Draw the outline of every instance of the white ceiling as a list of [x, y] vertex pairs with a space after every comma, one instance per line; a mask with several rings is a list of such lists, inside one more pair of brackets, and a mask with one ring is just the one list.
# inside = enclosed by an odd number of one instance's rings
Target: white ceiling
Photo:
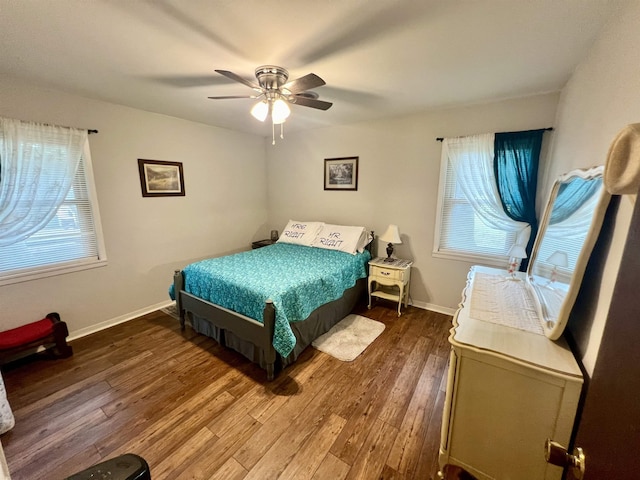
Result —
[[313, 71], [328, 83], [316, 90], [321, 99], [335, 103], [328, 112], [294, 105], [286, 127], [288, 131], [351, 123], [370, 119], [561, 90], [619, 0], [138, 0], [0, 0], [0, 74], [28, 79], [32, 83], [106, 101], [240, 131], [269, 136], [272, 128], [248, 116], [254, 100], [208, 100], [207, 96], [252, 94], [249, 88], [215, 73], [214, 69], [230, 70], [253, 81], [256, 66], [273, 63], [289, 70], [291, 80]]

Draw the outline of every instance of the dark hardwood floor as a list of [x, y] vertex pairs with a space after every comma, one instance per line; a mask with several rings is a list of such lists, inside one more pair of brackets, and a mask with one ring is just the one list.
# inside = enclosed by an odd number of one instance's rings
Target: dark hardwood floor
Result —
[[92, 465], [124, 453], [137, 453], [150, 464], [152, 479], [332, 479], [436, 479], [437, 457], [446, 378], [450, 316], [409, 307], [399, 319], [392, 303], [382, 302], [369, 311], [362, 305], [356, 312], [385, 323], [386, 329], [370, 347], [353, 362], [342, 362], [309, 346], [295, 364], [267, 383], [265, 372], [238, 355], [189, 329], [181, 334], [177, 320], [159, 311], [71, 342], [75, 355], [66, 360], [32, 359], [5, 366], [2, 371], [17, 426], [1, 438], [13, 480], [61, 479]]

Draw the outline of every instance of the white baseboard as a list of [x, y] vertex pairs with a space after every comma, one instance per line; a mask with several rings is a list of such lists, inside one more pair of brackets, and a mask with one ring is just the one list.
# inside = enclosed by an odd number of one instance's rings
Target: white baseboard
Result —
[[[110, 327], [123, 323], [174, 304], [174, 301], [169, 300], [143, 308], [109, 320], [79, 330], [71, 331], [67, 339], [69, 341], [75, 340]], [[447, 315], [453, 315], [457, 309], [444, 307], [429, 303], [412, 301], [410, 305], [423, 309]]]
[[86, 336], [116, 325], [123, 323], [141, 316], [169, 306], [176, 302], [169, 300], [154, 305], [143, 308], [109, 320], [100, 323], [95, 325], [70, 332], [67, 340], [70, 341]]
[[425, 302], [413, 301], [412, 300], [411, 305], [419, 308], [435, 312], [453, 316], [456, 311], [456, 309], [449, 308]]

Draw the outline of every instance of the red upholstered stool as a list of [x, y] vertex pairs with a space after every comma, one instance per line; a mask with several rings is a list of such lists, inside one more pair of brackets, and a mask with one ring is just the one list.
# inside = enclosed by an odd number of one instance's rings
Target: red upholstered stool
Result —
[[6, 363], [29, 353], [33, 353], [41, 346], [58, 358], [66, 358], [72, 355], [72, 348], [66, 344], [66, 338], [68, 335], [68, 330], [65, 322], [61, 321], [59, 314], [54, 312], [47, 315], [44, 319], [12, 329], [0, 332], [0, 364]]

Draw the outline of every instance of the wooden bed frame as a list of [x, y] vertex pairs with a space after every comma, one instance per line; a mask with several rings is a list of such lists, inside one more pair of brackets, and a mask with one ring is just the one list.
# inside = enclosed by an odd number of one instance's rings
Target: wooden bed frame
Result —
[[[200, 317], [220, 329], [220, 344], [225, 345], [225, 332], [229, 332], [261, 349], [264, 353], [265, 368], [268, 381], [274, 380], [276, 363], [279, 356], [272, 344], [275, 327], [275, 307], [270, 300], [266, 300], [263, 312], [263, 323], [213, 303], [207, 301], [189, 293], [184, 290], [184, 278], [182, 270], [174, 270], [174, 288], [177, 312], [179, 313], [181, 330], [185, 329], [186, 318], [187, 312]], [[365, 248], [371, 253], [373, 239]], [[329, 303], [341, 303], [342, 298]], [[374, 238], [374, 232], [370, 231], [372, 238]], [[358, 282], [352, 289], [358, 287]]]
[[176, 301], [176, 308], [179, 313], [181, 330], [185, 329], [186, 311], [205, 319], [222, 330], [232, 332], [242, 339], [249, 341], [264, 351], [267, 364], [267, 374], [268, 380], [273, 380], [275, 376], [276, 352], [272, 344], [275, 326], [275, 308], [270, 300], [266, 302], [263, 314], [263, 323], [192, 295], [184, 290], [184, 279], [182, 270], [175, 270], [174, 275], [174, 285]]

